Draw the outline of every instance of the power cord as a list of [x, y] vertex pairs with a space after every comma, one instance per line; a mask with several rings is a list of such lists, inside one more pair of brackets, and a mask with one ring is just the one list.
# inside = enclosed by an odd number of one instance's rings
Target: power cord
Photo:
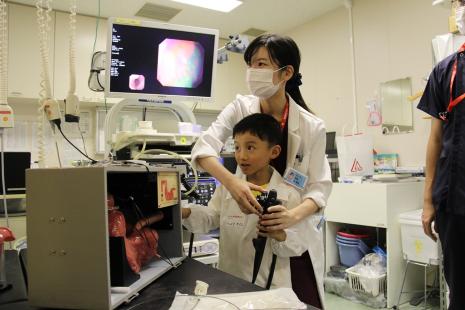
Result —
[[63, 132], [61, 128], [61, 120], [59, 119], [57, 119], [52, 121], [56, 126], [66, 141], [72, 146], [80, 153], [85, 157], [91, 161], [93, 165], [94, 164], [98, 162], [97, 161], [88, 156], [84, 153], [69, 140]]
[[[96, 60], [98, 57], [102, 57], [106, 53], [101, 51], [98, 51], [93, 53], [91, 61], [91, 67], [89, 76], [88, 81], [88, 87], [93, 91], [98, 92], [102, 92], [104, 91], [104, 87], [101, 82], [99, 76], [100, 72], [105, 70], [105, 68], [99, 67], [95, 65]], [[95, 80], [97, 81], [98, 87], [99, 88], [94, 88], [92, 85], [92, 81], [94, 77], [95, 75]]]
[[82, 130], [81, 129], [79, 122], [77, 122], [78, 129], [80, 133], [82, 139], [84, 151], [86, 155], [88, 155], [87, 148], [86, 150], [86, 145]]
[[62, 163], [59, 149], [58, 142], [56, 135], [54, 133], [55, 144], [56, 152], [59, 165], [60, 168], [62, 168]]
[[92, 53], [96, 52], [95, 51], [95, 49], [98, 33], [99, 24], [101, 15], [100, 12], [101, 6], [101, 2], [102, 1], [98, 0], [98, 9], [96, 21], [95, 35], [94, 40]]

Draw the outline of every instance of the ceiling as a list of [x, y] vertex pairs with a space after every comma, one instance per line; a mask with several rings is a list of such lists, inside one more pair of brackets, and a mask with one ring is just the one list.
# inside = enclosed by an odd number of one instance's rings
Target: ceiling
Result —
[[[100, 1], [100, 17], [118, 17], [135, 18], [135, 15], [144, 4], [149, 3], [170, 7], [183, 10], [168, 22], [172, 23], [219, 29], [221, 37], [226, 38], [231, 34], [240, 34], [250, 28], [256, 28], [275, 33], [283, 33], [343, 5], [343, 0], [242, 0], [244, 3], [229, 13], [224, 13], [187, 5], [167, 0], [77, 0], [78, 14], [97, 16]], [[70, 0], [51, 0], [52, 9], [63, 11], [69, 11]], [[36, 0], [7, 0], [7, 2], [26, 4], [35, 6]]]

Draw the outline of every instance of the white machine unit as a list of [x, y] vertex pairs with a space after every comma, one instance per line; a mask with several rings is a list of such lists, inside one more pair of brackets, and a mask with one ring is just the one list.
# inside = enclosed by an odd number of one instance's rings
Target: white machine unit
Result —
[[120, 132], [115, 135], [115, 140], [113, 148], [116, 151], [133, 144], [139, 144], [141, 145], [145, 143], [150, 144], [148, 145], [155, 144], [153, 145], [166, 144], [172, 146], [190, 146], [194, 144], [197, 139], [199, 135], [188, 134], [166, 133], [158, 133], [155, 131], [152, 133], [142, 133], [138, 131], [133, 132]]
[[[124, 302], [130, 300], [140, 290], [181, 262], [185, 257], [182, 241], [181, 217], [179, 199], [179, 173], [177, 169], [161, 167], [116, 166], [91, 167], [56, 169], [31, 169], [27, 171], [27, 221], [29, 304], [36, 307], [78, 309], [114, 309]], [[155, 227], [159, 237], [158, 244], [159, 252], [173, 264], [157, 259], [142, 268], [137, 280], [126, 286], [125, 290], [111, 290], [115, 266], [111, 241], [116, 237], [109, 238], [107, 201], [108, 192], [133, 199], [143, 212], [153, 209], [164, 214], [163, 220]], [[122, 252], [125, 258], [124, 247]]]
[[[217, 254], [219, 251], [219, 244], [218, 239], [212, 238], [205, 235], [195, 235], [196, 240], [194, 239], [192, 250], [192, 257], [196, 257]], [[186, 254], [189, 250], [189, 242], [186, 242], [183, 244]]]

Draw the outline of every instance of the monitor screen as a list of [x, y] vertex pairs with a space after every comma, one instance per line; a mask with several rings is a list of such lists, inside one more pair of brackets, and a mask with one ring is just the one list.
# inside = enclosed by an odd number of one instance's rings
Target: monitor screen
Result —
[[326, 154], [327, 154], [329, 158], [336, 157], [337, 157], [337, 152], [335, 140], [336, 132], [326, 132]]
[[172, 100], [180, 96], [185, 99], [190, 98], [194, 100], [211, 100], [213, 95], [213, 82], [215, 75], [219, 30], [201, 28], [148, 21], [140, 21], [110, 18], [107, 51], [107, 77], [105, 91], [108, 97], [162, 100]]
[[[26, 190], [26, 178], [25, 176], [26, 170], [30, 168], [31, 160], [31, 152], [4, 152], [4, 157], [5, 163], [4, 167], [5, 171], [5, 186], [7, 194], [24, 194]], [[3, 194], [3, 183], [0, 177], [0, 194]], [[1, 163], [1, 156], [0, 158], [0, 165]]]

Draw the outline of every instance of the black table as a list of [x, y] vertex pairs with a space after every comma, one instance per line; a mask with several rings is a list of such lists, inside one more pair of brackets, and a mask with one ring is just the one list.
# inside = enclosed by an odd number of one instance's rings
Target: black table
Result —
[[169, 271], [146, 288], [140, 292], [140, 296], [134, 299], [130, 304], [121, 306], [119, 309], [129, 309], [133, 310], [148, 309], [169, 309], [174, 298], [176, 291], [187, 294], [194, 294], [194, 289], [196, 284], [196, 280], [200, 280], [209, 284], [208, 294], [215, 294], [234, 293], [252, 291], [263, 291], [264, 289], [241, 279], [235, 277], [190, 258], [186, 258], [182, 264], [175, 269]]
[[[188, 294], [193, 294], [197, 279], [209, 283], [208, 294], [216, 294], [233, 293], [253, 291], [263, 291], [264, 289], [241, 279], [235, 277], [190, 258], [186, 258], [180, 266], [167, 272], [148, 286], [139, 292], [139, 296], [133, 299], [131, 303], [122, 305], [117, 308], [122, 310], [165, 309], [169, 309], [177, 291]], [[28, 306], [26, 291], [25, 280], [16, 251], [6, 251], [7, 276], [8, 281], [14, 283], [13, 289], [0, 294], [0, 310], [12, 309], [19, 310], [26, 310], [39, 309]], [[21, 253], [24, 262], [27, 262], [26, 253]], [[3, 302], [1, 296], [4, 296]], [[13, 297], [9, 296], [13, 293]]]
[[23, 271], [20, 262], [19, 257], [16, 251], [10, 251], [8, 249], [5, 253], [5, 271], [7, 283], [11, 284], [10, 288], [0, 292], [0, 305], [11, 304], [11, 303], [27, 301], [27, 295], [26, 284], [23, 275]]

